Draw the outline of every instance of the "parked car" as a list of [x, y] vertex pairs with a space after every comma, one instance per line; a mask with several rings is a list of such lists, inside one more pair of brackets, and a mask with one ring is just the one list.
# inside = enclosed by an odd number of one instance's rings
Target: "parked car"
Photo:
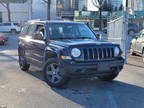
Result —
[[128, 23], [128, 33], [129, 35], [133, 35], [138, 32], [138, 26], [134, 23]]
[[138, 54], [142, 56], [143, 63], [144, 61], [144, 43], [143, 45], [144, 41], [144, 29], [141, 31], [140, 32], [134, 39], [132, 39], [130, 46], [130, 53], [131, 55], [135, 55]]
[[96, 37], [95, 35], [87, 25], [83, 23], [74, 22], [56, 21], [35, 21], [37, 22], [32, 21], [25, 24], [22, 30], [18, 40], [19, 63], [21, 70], [26, 71], [28, 71], [31, 64], [32, 64], [39, 67], [43, 69], [44, 77], [45, 80], [48, 84], [49, 85], [53, 87], [60, 87], [67, 83], [69, 79], [69, 78], [76, 77], [93, 77], [97, 76], [100, 79], [106, 81], [110, 81], [117, 77], [119, 73], [123, 68], [124, 62], [124, 60], [122, 56], [122, 52], [119, 44], [115, 44], [110, 42], [99, 41]]
[[7, 22], [9, 23], [0, 23], [0, 32], [5, 32], [18, 33], [20, 32], [21, 28], [19, 23]]
[[0, 45], [4, 45], [5, 44], [5, 40], [3, 36], [2, 38], [0, 35]]

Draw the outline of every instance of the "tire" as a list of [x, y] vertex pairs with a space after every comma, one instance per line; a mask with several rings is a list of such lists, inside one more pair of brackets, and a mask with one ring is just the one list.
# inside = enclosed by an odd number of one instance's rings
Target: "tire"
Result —
[[111, 73], [113, 74], [102, 76], [98, 76], [99, 79], [103, 81], [111, 81], [115, 79], [118, 75], [120, 73]]
[[144, 63], [144, 50], [143, 48], [142, 55], [142, 59]]
[[30, 64], [27, 63], [24, 57], [24, 55], [23, 50], [20, 50], [19, 53], [19, 65], [21, 70], [24, 71], [28, 71], [30, 67]]
[[52, 87], [58, 88], [62, 87], [68, 82], [69, 78], [65, 77], [60, 74], [60, 71], [57, 59], [55, 58], [52, 58], [48, 59], [48, 60], [45, 65], [43, 70], [44, 74], [44, 78], [47, 84]]
[[13, 29], [12, 28], [11, 33], [16, 34], [17, 33], [15, 29]]

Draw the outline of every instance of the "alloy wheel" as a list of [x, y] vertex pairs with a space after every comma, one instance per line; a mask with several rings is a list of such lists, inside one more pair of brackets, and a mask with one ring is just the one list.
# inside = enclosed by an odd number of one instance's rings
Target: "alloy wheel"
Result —
[[58, 64], [54, 63], [52, 63], [48, 65], [47, 68], [46, 72], [47, 78], [50, 82], [55, 84], [60, 82], [62, 79], [61, 75], [59, 74], [60, 70]]

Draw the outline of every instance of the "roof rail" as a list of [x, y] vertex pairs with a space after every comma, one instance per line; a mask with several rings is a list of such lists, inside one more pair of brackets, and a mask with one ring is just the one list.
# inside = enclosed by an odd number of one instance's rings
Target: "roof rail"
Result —
[[39, 19], [35, 19], [33, 20], [28, 20], [28, 23], [33, 22], [37, 22], [41, 20]]

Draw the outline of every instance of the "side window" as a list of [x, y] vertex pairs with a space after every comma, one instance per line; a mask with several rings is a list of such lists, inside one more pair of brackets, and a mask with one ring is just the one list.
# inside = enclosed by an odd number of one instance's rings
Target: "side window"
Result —
[[35, 31], [34, 31], [36, 35], [32, 35], [35, 37], [32, 37], [38, 40], [43, 40], [44, 38], [45, 33], [44, 35], [45, 31], [44, 33], [44, 25], [36, 25], [35, 27]]
[[34, 34], [34, 33], [36, 29], [36, 25], [34, 24], [30, 25], [30, 26], [27, 34], [30, 35]]
[[2, 25], [7, 26], [11, 26], [11, 23], [5, 23]]
[[22, 27], [21, 34], [19, 35], [23, 36], [27, 34], [28, 33], [29, 25], [25, 25]]

